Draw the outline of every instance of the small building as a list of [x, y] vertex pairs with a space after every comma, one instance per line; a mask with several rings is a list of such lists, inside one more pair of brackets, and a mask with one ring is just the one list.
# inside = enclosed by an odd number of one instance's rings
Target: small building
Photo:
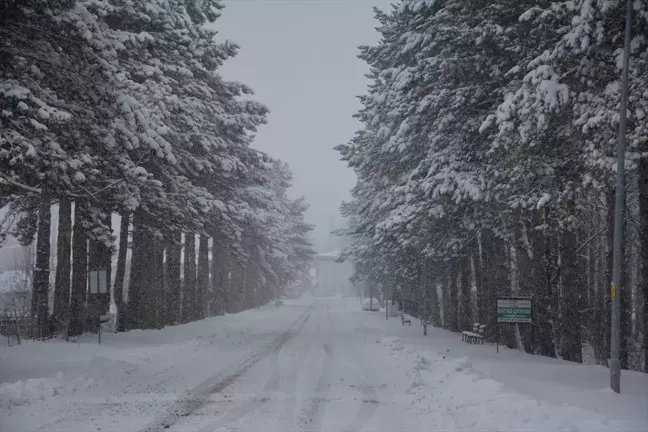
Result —
[[351, 280], [353, 272], [353, 267], [351, 263], [347, 262], [337, 262], [340, 256], [339, 250], [315, 255], [313, 259], [315, 270], [315, 285], [313, 294], [317, 296], [333, 296], [338, 295], [349, 296], [354, 295], [355, 290]]

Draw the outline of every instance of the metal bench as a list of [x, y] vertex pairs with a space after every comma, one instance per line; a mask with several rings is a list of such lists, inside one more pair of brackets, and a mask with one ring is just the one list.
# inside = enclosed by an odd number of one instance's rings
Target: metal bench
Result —
[[478, 323], [474, 323], [472, 327], [472, 331], [462, 331], [462, 341], [466, 342], [470, 344], [484, 344], [484, 336], [486, 325], [481, 325]]

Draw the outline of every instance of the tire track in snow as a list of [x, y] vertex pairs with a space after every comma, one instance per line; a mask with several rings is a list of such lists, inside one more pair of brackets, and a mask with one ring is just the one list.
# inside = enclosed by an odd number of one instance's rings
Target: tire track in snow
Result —
[[342, 429], [343, 431], [356, 432], [361, 431], [363, 427], [376, 412], [379, 404], [376, 393], [373, 387], [365, 384], [358, 386], [355, 388], [359, 390], [362, 396], [362, 403], [353, 419], [346, 427]]
[[[275, 352], [273, 362], [273, 373], [264, 386], [260, 397], [253, 398], [243, 403], [202, 428], [197, 432], [213, 432], [219, 430], [226, 430], [231, 431], [239, 429], [241, 420], [263, 408], [265, 404], [274, 401], [278, 406], [280, 401], [272, 398], [271, 393], [277, 394], [282, 381], [279, 364], [279, 356], [286, 347], [285, 343], [281, 348]], [[295, 424], [295, 415], [298, 401], [297, 388], [299, 373], [312, 349], [312, 345], [310, 342], [307, 349], [302, 350], [296, 364], [289, 364], [291, 373], [287, 374], [289, 379], [284, 380], [285, 385], [282, 391], [284, 395], [282, 406], [277, 414], [279, 426], [277, 430], [286, 431], [294, 430]], [[295, 337], [305, 335], [301, 332], [307, 323], [305, 321], [292, 335], [291, 341], [295, 341]], [[320, 332], [320, 323], [315, 323], [316, 334]]]
[[170, 412], [155, 420], [140, 431], [143, 432], [158, 432], [166, 430], [175, 424], [182, 418], [188, 416], [206, 403], [209, 395], [216, 393], [221, 392], [249, 370], [253, 366], [268, 355], [279, 350], [283, 344], [287, 342], [295, 332], [298, 332], [306, 323], [310, 316], [311, 307], [291, 325], [286, 331], [276, 338], [269, 344], [249, 356], [241, 362], [239, 368], [230, 373], [220, 373], [210, 377], [195, 387], [182, 399], [178, 401], [170, 408]]
[[[268, 380], [263, 390], [265, 392], [274, 391], [278, 397], [279, 387], [282, 382], [285, 384], [282, 390], [284, 396], [281, 401], [270, 397], [263, 397], [252, 400], [239, 407], [234, 409], [231, 414], [227, 414], [216, 421], [199, 430], [198, 432], [213, 432], [219, 430], [223, 430], [232, 431], [240, 429], [240, 421], [250, 415], [263, 408], [265, 404], [275, 402], [278, 407], [278, 411], [275, 416], [278, 421], [277, 431], [287, 432], [294, 429], [294, 414], [297, 408], [298, 397], [297, 392], [297, 387], [299, 376], [299, 372], [303, 367], [310, 352], [310, 347], [301, 352], [296, 363], [288, 364], [291, 372], [287, 374], [288, 378], [282, 381], [278, 360], [281, 351], [277, 352], [274, 365], [275, 368], [273, 377]], [[285, 344], [282, 349], [286, 348]]]
[[[328, 341], [321, 346], [325, 354], [322, 359], [322, 366], [318, 378], [315, 390], [315, 395], [311, 400], [307, 408], [303, 410], [298, 421], [297, 427], [300, 432], [311, 431], [321, 431], [326, 404], [332, 380], [333, 358], [334, 355], [330, 341]], [[319, 322], [318, 324], [318, 333], [319, 331]]]
[[[358, 432], [365, 426], [378, 409], [379, 403], [377, 395], [375, 390], [375, 386], [369, 384], [365, 375], [366, 371], [372, 370], [373, 366], [364, 361], [361, 362], [360, 369], [362, 372], [362, 377], [361, 384], [355, 387], [361, 394], [361, 404], [356, 414], [346, 427], [341, 430], [345, 431]], [[366, 359], [357, 349], [357, 345], [352, 345], [352, 349], [356, 352], [356, 358], [361, 359]]]
[[[349, 386], [360, 393], [360, 398], [361, 403], [356, 412], [346, 424], [346, 426], [340, 429], [340, 432], [357, 432], [362, 431], [365, 426], [378, 410], [380, 404], [378, 396], [375, 389], [379, 385], [372, 381], [380, 377], [379, 373], [375, 370], [373, 363], [368, 361], [365, 353], [361, 351], [362, 342], [352, 340], [357, 336], [350, 336], [349, 340], [345, 341], [344, 351], [347, 361], [351, 361], [353, 366], [357, 368], [357, 373], [356, 377], [358, 384]], [[357, 325], [355, 329], [355, 333], [363, 333], [362, 339], [367, 343], [367, 339], [363, 319]]]
[[278, 367], [278, 351], [272, 355], [273, 359], [273, 372], [263, 388], [260, 396], [256, 396], [244, 402], [236, 408], [228, 411], [211, 423], [200, 429], [198, 432], [212, 432], [226, 425], [239, 420], [260, 407], [261, 405], [269, 400], [268, 395], [277, 391], [280, 383], [280, 377]]
[[297, 391], [297, 387], [301, 370], [306, 363], [306, 360], [310, 352], [310, 348], [302, 351], [300, 355], [294, 370], [289, 376], [286, 391], [283, 400], [282, 416], [280, 420], [280, 424], [279, 431], [292, 431], [295, 427], [295, 415], [299, 398]]

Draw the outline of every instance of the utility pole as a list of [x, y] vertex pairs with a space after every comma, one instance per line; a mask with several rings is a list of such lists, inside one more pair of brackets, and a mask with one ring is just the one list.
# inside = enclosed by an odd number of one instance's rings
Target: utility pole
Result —
[[629, 70], [629, 60], [631, 37], [632, 13], [632, 0], [627, 0], [626, 11], [624, 50], [621, 90], [621, 97], [617, 154], [616, 193], [614, 229], [613, 258], [613, 272], [610, 290], [611, 306], [611, 347], [610, 370], [610, 388], [618, 394], [620, 391], [620, 362], [621, 322], [620, 297], [623, 287], [620, 286], [623, 260], [622, 254], [623, 230], [623, 218], [625, 203], [625, 187], [624, 170], [626, 139], [627, 111]]

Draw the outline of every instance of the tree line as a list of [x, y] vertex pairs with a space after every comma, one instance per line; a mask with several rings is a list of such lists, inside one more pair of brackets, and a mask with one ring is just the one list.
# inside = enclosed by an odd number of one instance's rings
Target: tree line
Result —
[[[414, 305], [412, 313], [429, 317], [433, 325], [456, 331], [468, 330], [473, 322], [485, 324], [488, 339], [496, 339], [496, 298], [515, 295], [534, 298], [534, 326], [502, 326], [501, 342], [528, 352], [582, 362], [584, 352], [592, 352], [596, 363], [606, 364], [609, 353], [615, 159], [618, 130], [625, 2], [619, 1], [400, 0], [388, 11], [375, 10], [380, 42], [360, 48], [360, 58], [368, 64], [370, 84], [356, 116], [364, 125], [348, 143], [335, 147], [358, 178], [350, 199], [340, 209], [350, 222], [345, 234], [352, 240], [344, 255], [355, 264], [357, 275]], [[622, 313], [621, 367], [648, 371], [648, 171], [646, 121], [648, 77], [646, 2], [634, 2], [630, 68], [623, 277], [619, 290]]]
[[[226, 60], [237, 54], [238, 47], [229, 41], [217, 42], [216, 22], [223, 7], [221, 0], [179, 0], [162, 4], [148, 0], [124, 2], [117, 0], [4, 0], [0, 2], [0, 206], [5, 208], [1, 241], [12, 233], [23, 244], [37, 243], [30, 311], [40, 338], [55, 332], [75, 336], [88, 329], [87, 311], [106, 313], [109, 299], [91, 295], [91, 278], [103, 271], [119, 313], [118, 328], [157, 328], [257, 306], [278, 295], [284, 286], [302, 277], [313, 254], [308, 238], [311, 226], [304, 221], [305, 200], [288, 198], [292, 175], [287, 164], [251, 147], [257, 127], [265, 123], [268, 109], [251, 98], [252, 89], [240, 83], [226, 80], [217, 72]], [[57, 235], [54, 283], [50, 286], [51, 232]], [[112, 233], [112, 218], [121, 220], [118, 240]], [[58, 210], [58, 226], [52, 226], [51, 209]], [[116, 254], [116, 271], [111, 271]]]

